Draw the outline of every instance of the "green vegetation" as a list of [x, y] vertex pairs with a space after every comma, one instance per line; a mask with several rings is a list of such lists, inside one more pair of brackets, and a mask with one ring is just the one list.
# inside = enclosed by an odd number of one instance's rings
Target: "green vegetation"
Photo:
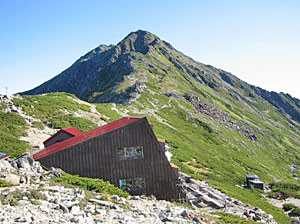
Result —
[[2, 102], [0, 104], [0, 110], [3, 110], [7, 108], [6, 104]]
[[287, 212], [288, 211], [292, 210], [293, 209], [297, 207], [293, 204], [283, 204], [283, 210]]
[[29, 189], [25, 192], [15, 191], [11, 192], [5, 196], [1, 194], [0, 197], [0, 202], [4, 205], [16, 206], [18, 205], [18, 201], [23, 199], [23, 197], [27, 197], [30, 200], [35, 204], [39, 204], [38, 201], [39, 200], [46, 200], [46, 198], [39, 190]]
[[192, 205], [184, 203], [175, 202], [176, 207], [177, 206], [181, 206], [189, 209], [195, 210], [195, 206], [194, 208]]
[[280, 182], [278, 183], [274, 183], [270, 185], [272, 190], [272, 192], [279, 192], [284, 197], [292, 196], [296, 198], [300, 198], [300, 184], [296, 183], [286, 183]]
[[289, 214], [291, 216], [296, 217], [300, 217], [300, 208], [296, 208], [298, 207], [294, 208]]
[[53, 128], [59, 129], [71, 126], [75, 128], [84, 132], [89, 131], [87, 130], [93, 129], [97, 127], [94, 123], [89, 120], [79, 117], [74, 117], [74, 116], [70, 114], [64, 115], [65, 114], [61, 114], [59, 115], [58, 115], [49, 119], [48, 122], [49, 122], [49, 126]]
[[253, 224], [257, 223], [254, 221], [250, 221], [244, 218], [241, 218], [241, 217], [226, 213], [222, 212], [215, 212], [217, 213], [212, 213], [219, 216], [221, 216], [221, 218], [218, 218], [215, 220], [225, 224]]
[[27, 128], [27, 125], [24, 118], [19, 115], [15, 113], [5, 113], [0, 111], [0, 152], [2, 152], [9, 155], [14, 158], [19, 156], [25, 152], [26, 150], [31, 149], [29, 145], [25, 142], [18, 139], [20, 138], [18, 137], [26, 135], [25, 129]]
[[102, 117], [100, 118], [104, 120], [104, 121], [109, 122], [122, 118], [122, 116], [114, 110], [110, 109], [112, 108], [112, 104], [110, 103], [105, 103], [101, 104], [95, 104], [96, 106], [97, 111], [101, 114], [106, 116], [110, 118], [108, 119], [104, 117]]
[[34, 121], [33, 123], [33, 127], [38, 129], [43, 130], [44, 128], [44, 126], [42, 122]]
[[0, 187], [9, 187], [13, 186], [13, 185], [9, 183], [2, 179], [0, 179]]
[[[75, 102], [76, 97], [72, 94], [62, 93], [48, 93], [50, 94], [35, 96], [23, 96], [23, 98], [14, 98], [13, 102], [16, 106], [20, 106], [27, 114], [41, 120], [43, 122], [49, 126], [55, 128], [63, 128], [68, 126], [72, 126], [82, 131], [87, 131], [96, 127], [90, 120], [82, 118], [76, 117], [69, 113], [78, 111], [79, 110], [90, 112], [90, 108], [88, 105], [82, 104]], [[44, 126], [40, 123], [34, 123], [34, 127], [41, 128]]]
[[63, 172], [61, 177], [55, 177], [51, 180], [57, 183], [63, 183], [82, 188], [89, 191], [95, 191], [95, 192], [104, 194], [106, 193], [112, 195], [118, 195], [118, 196], [127, 198], [129, 194], [114, 186], [108, 182], [101, 179], [90, 178], [84, 177], [80, 177], [76, 175], [71, 175], [67, 173]]

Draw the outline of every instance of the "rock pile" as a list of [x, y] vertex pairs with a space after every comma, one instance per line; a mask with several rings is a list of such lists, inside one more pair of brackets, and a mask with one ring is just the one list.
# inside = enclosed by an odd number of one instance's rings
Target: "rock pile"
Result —
[[186, 192], [188, 201], [193, 207], [202, 208], [201, 210], [195, 210], [180, 206], [173, 203], [161, 200], [159, 201], [153, 197], [137, 196], [131, 196], [127, 199], [114, 195], [110, 197], [92, 192], [87, 192], [77, 188], [72, 188], [54, 184], [50, 180], [52, 176], [60, 177], [61, 173], [59, 169], [52, 168], [47, 171], [40, 166], [39, 162], [34, 161], [30, 156], [26, 155], [16, 160], [0, 160], [0, 179], [4, 179], [8, 182], [14, 184], [14, 186], [0, 188], [0, 223], [112, 223], [217, 223], [212, 218], [209, 212], [221, 211], [259, 222], [273, 224], [277, 223], [272, 216], [267, 214], [260, 209], [243, 203], [227, 196], [219, 191], [212, 188], [206, 183], [201, 181], [197, 181], [182, 173], [180, 175], [182, 186]]
[[29, 125], [30, 125], [34, 122], [40, 122], [40, 120], [32, 117], [25, 113], [21, 107], [14, 105], [13, 100], [15, 98], [21, 98], [21, 96], [17, 95], [1, 95], [0, 93], [0, 105], [1, 103], [3, 108], [1, 109], [0, 110], [6, 113], [13, 112], [14, 112], [18, 114], [24, 118]]
[[61, 174], [59, 170], [53, 168], [47, 171], [42, 168], [39, 163], [33, 160], [28, 156], [24, 156], [16, 160], [6, 161], [0, 159], [0, 167], [1, 179], [5, 179], [9, 182], [17, 185], [13, 186], [0, 188], [0, 223], [6, 224], [11, 223], [97, 223], [197, 223], [215, 223], [211, 218], [210, 214], [180, 206], [178, 206], [173, 203], [165, 201], [159, 201], [154, 198], [148, 198], [144, 196], [131, 196], [127, 199], [114, 195], [104, 200], [104, 195], [84, 191], [80, 189], [67, 187], [59, 185], [54, 185], [49, 179], [54, 176], [59, 177]]
[[4, 95], [0, 94], [0, 103], [1, 103], [3, 108], [1, 109], [2, 111], [7, 113], [8, 112], [16, 112], [16, 113], [20, 112], [20, 108], [16, 107], [13, 103], [13, 96], [9, 95]]
[[206, 183], [202, 181], [197, 181], [186, 175], [180, 172], [180, 177], [182, 185], [186, 192], [187, 196], [187, 200], [194, 206], [200, 208], [204, 208], [208, 210], [218, 209], [230, 214], [236, 215], [242, 217], [255, 221], [260, 222], [272, 224], [276, 223], [272, 215], [269, 215], [259, 208], [251, 206], [252, 205], [245, 204], [240, 201], [233, 198], [228, 197], [223, 193], [211, 187]]
[[258, 132], [260, 130], [252, 130], [252, 129], [249, 124], [243, 121], [239, 121], [239, 123], [229, 118], [228, 114], [225, 112], [215, 107], [203, 102], [200, 98], [196, 96], [191, 93], [184, 93], [184, 98], [191, 103], [195, 110], [199, 113], [201, 113], [213, 118], [216, 121], [221, 124], [223, 124], [232, 129], [235, 129], [240, 132], [245, 136], [252, 140], [253, 141], [257, 141], [257, 137], [254, 133], [254, 132]]

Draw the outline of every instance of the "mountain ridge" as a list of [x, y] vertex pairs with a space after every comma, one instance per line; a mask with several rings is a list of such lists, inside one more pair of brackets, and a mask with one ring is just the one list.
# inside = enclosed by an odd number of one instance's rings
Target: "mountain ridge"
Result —
[[[218, 88], [225, 88], [229, 91], [233, 90], [235, 97], [245, 100], [245, 97], [238, 93], [240, 91], [246, 88], [250, 97], [259, 96], [274, 106], [283, 111], [296, 121], [300, 123], [300, 100], [289, 95], [289, 94], [270, 92], [259, 87], [246, 83], [230, 73], [214, 67], [210, 65], [206, 65], [196, 61], [177, 50], [171, 45], [150, 32], [139, 30], [129, 34], [116, 45], [100, 45], [83, 56], [67, 69], [58, 75], [37, 87], [31, 90], [20, 93], [23, 95], [32, 95], [53, 92], [66, 92], [74, 94], [78, 97], [89, 102], [94, 102], [103, 103], [112, 102], [124, 104], [128, 104], [133, 100], [139, 97], [144, 88], [145, 77], [136, 65], [138, 60], [141, 60], [145, 67], [152, 69], [157, 73], [167, 76], [172, 72], [171, 66], [173, 66], [184, 74], [184, 79], [189, 82], [191, 78], [196, 80], [200, 83], [218, 91]], [[143, 79], [128, 78], [134, 74], [138, 74]], [[158, 57], [163, 56], [163, 62], [155, 59], [158, 53]], [[159, 66], [153, 66], [153, 59]], [[148, 57], [145, 60], [144, 56]]]

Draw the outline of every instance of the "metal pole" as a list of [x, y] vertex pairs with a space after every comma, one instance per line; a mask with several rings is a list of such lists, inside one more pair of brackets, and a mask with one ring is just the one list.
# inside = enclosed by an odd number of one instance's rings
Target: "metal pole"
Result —
[[8, 86], [7, 88], [7, 86], [5, 87], [6, 91], [6, 96], [7, 94]]

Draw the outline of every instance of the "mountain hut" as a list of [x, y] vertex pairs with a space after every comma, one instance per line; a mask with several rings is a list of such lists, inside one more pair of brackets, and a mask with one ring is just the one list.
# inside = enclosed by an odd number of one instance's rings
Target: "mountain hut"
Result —
[[[171, 165], [165, 155], [164, 148], [158, 141], [150, 125], [145, 117], [125, 117], [87, 132], [76, 135], [62, 141], [49, 145], [44, 149], [33, 155], [33, 158], [38, 161], [44, 166], [49, 168], [54, 167], [60, 168], [68, 173], [84, 177], [99, 178], [108, 181], [118, 187], [127, 191], [133, 195], [143, 194], [156, 196], [159, 199], [174, 200], [178, 199], [179, 192], [177, 187], [178, 179], [178, 167]], [[59, 135], [54, 135], [53, 140]]]

